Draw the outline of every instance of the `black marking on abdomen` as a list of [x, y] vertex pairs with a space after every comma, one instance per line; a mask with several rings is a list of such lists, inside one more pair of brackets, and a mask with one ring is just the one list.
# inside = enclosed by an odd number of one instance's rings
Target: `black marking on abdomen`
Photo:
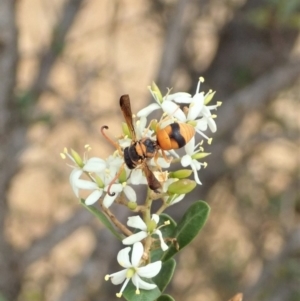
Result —
[[186, 141], [185, 139], [180, 132], [180, 127], [178, 123], [172, 123], [170, 125], [172, 129], [172, 130], [169, 136], [171, 138], [169, 139], [174, 139], [177, 143], [178, 144], [178, 148], [180, 148], [186, 145]]
[[136, 150], [136, 143], [134, 143], [134, 144], [130, 146], [125, 148], [124, 151], [124, 160], [126, 164], [129, 169], [134, 169], [140, 160], [143, 159], [141, 156], [139, 156]]
[[137, 166], [136, 165], [131, 159], [129, 153], [129, 148], [131, 147], [126, 147], [124, 150], [124, 160], [126, 164], [129, 169], [133, 169]]

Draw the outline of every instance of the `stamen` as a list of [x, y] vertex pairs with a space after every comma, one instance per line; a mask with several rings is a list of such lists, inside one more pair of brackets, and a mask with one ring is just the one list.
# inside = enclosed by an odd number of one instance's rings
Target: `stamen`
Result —
[[66, 159], [66, 155], [64, 153], [60, 153], [60, 155], [62, 159]]
[[106, 275], [104, 278], [106, 282], [107, 281], [110, 279], [110, 275]]
[[205, 81], [204, 77], [199, 77], [199, 81], [202, 83]]
[[204, 162], [203, 164], [204, 168], [206, 168], [208, 164], [206, 163], [208, 162]]
[[208, 144], [211, 145], [213, 138], [209, 138], [208, 140]]

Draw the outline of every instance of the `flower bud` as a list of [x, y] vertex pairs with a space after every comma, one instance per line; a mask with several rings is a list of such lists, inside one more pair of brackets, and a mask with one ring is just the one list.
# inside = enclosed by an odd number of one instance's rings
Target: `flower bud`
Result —
[[71, 149], [71, 153], [73, 158], [78, 166], [81, 168], [83, 168], [84, 164], [84, 163], [81, 157], [80, 156], [75, 150]]
[[169, 186], [167, 192], [173, 194], [186, 194], [192, 191], [196, 186], [196, 182], [192, 180], [188, 179], [181, 179], [175, 182], [170, 185]]
[[103, 188], [104, 188], [104, 184], [101, 178], [97, 175], [94, 176], [95, 181], [98, 186], [98, 187]]
[[123, 167], [123, 169], [119, 177], [119, 182], [122, 183], [126, 182], [127, 178], [126, 171]]
[[173, 178], [182, 179], [187, 178], [191, 175], [193, 171], [189, 169], [183, 169], [169, 173], [169, 178]]
[[154, 131], [155, 133], [157, 130], [158, 125], [159, 125], [157, 120], [155, 119], [151, 121], [150, 129]]
[[157, 98], [161, 104], [163, 102], [163, 98], [160, 90], [156, 84], [154, 83], [156, 82], [152, 82], [151, 89], [153, 93], [157, 96]]
[[202, 159], [210, 155], [212, 153], [208, 153], [201, 152], [197, 153], [193, 155], [192, 154], [192, 158], [197, 160]]
[[130, 200], [127, 204], [127, 207], [131, 210], [135, 210], [137, 206], [137, 203], [135, 202], [130, 202]]
[[214, 96], [216, 92], [217, 91], [210, 91], [205, 95], [204, 100], [204, 104], [206, 105], [211, 101]]
[[124, 135], [129, 137], [132, 138], [130, 132], [128, 128], [128, 125], [124, 122], [122, 122], [122, 130]]
[[152, 219], [148, 222], [150, 223], [147, 223], [147, 230], [150, 234], [151, 233], [155, 230], [157, 226], [156, 222]]

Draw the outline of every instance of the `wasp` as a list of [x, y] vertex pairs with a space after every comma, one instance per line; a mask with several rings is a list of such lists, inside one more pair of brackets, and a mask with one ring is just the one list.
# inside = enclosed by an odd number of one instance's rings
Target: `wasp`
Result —
[[[157, 159], [159, 150], [161, 150], [165, 159], [167, 159], [163, 151], [165, 150], [178, 149], [186, 145], [191, 140], [195, 133], [195, 130], [193, 126], [188, 124], [174, 122], [161, 129], [159, 128], [159, 124], [157, 125], [156, 134], [156, 141], [148, 137], [141, 138], [140, 140], [137, 140], [133, 122], [129, 95], [122, 95], [120, 98], [120, 107], [129, 130], [132, 140], [131, 145], [125, 148], [123, 151], [124, 162], [130, 170], [140, 167], [143, 171], [146, 177], [150, 189], [158, 193], [161, 185], [147, 164], [147, 160], [153, 158]], [[105, 138], [111, 142], [118, 150], [120, 147], [114, 143], [103, 133], [103, 128], [108, 129], [108, 126], [103, 126], [101, 131]], [[121, 170], [113, 180], [112, 183], [117, 179], [121, 172]], [[107, 192], [111, 195], [109, 191], [109, 188]]]
[[120, 106], [123, 113], [124, 118], [126, 122], [132, 139], [132, 144], [124, 149], [124, 159], [125, 163], [129, 169], [134, 169], [140, 165], [146, 177], [149, 186], [151, 190], [158, 192], [158, 189], [161, 188], [160, 182], [157, 180], [153, 173], [149, 168], [146, 160], [152, 158], [156, 155], [158, 148], [157, 142], [156, 141], [146, 137], [139, 140], [137, 140], [132, 118], [132, 114], [130, 100], [129, 95], [123, 95], [120, 99]]

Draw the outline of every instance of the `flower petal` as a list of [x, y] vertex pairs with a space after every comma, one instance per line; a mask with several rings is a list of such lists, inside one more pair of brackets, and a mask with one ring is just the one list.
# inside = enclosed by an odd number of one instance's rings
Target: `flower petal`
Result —
[[84, 164], [83, 170], [89, 172], [99, 172], [103, 171], [106, 167], [106, 163], [103, 159], [94, 157], [92, 158], [90, 158], [85, 165]]
[[133, 246], [131, 258], [132, 267], [138, 267], [140, 260], [143, 254], [144, 250], [143, 244], [140, 242], [136, 242]]
[[77, 185], [76, 185], [78, 180], [82, 174], [84, 172], [80, 169], [73, 169], [70, 175], [69, 180], [70, 183], [73, 191], [77, 198], [78, 196], [79, 198], [79, 189]]
[[132, 267], [132, 265], [129, 259], [129, 253], [131, 249], [131, 247], [127, 247], [123, 249], [122, 249], [118, 252], [117, 259], [118, 263], [123, 267], [128, 268]]
[[202, 185], [202, 184], [198, 176], [198, 171], [195, 165], [193, 164], [191, 164], [192, 169], [194, 173], [194, 178], [197, 184]]
[[191, 155], [194, 153], [195, 143], [195, 137], [191, 137], [193, 138], [186, 144], [184, 148], [185, 148], [186, 154]]
[[164, 100], [167, 101], [173, 101], [179, 103], [190, 103], [192, 100], [191, 94], [184, 92], [178, 92], [176, 93], [170, 94], [165, 97]]
[[162, 104], [162, 108], [164, 112], [165, 112], [170, 116], [172, 116], [181, 121], [186, 121], [186, 117], [184, 113], [177, 104], [174, 103], [170, 101], [164, 101]]
[[135, 286], [136, 286], [137, 290], [140, 288], [146, 290], [151, 290], [157, 287], [157, 285], [155, 284], [146, 282], [140, 278], [136, 273], [132, 278], [132, 281]]
[[197, 123], [195, 127], [197, 129], [201, 131], [206, 131], [207, 129], [208, 123], [207, 118], [203, 118], [205, 117], [202, 118], [198, 120], [197, 121], [196, 119]]
[[139, 229], [145, 231], [147, 230], [147, 226], [140, 216], [131, 216], [133, 217], [128, 217], [127, 225], [131, 227]]
[[160, 107], [157, 103], [153, 103], [151, 104], [138, 112], [137, 115], [139, 117], [145, 116], [146, 117], [151, 113], [156, 110], [161, 108]]
[[156, 214], [152, 214], [152, 220], [154, 220], [157, 225], [159, 221], [159, 216]]
[[86, 180], [83, 180], [79, 179], [78, 181], [77, 179], [76, 185], [79, 189], [94, 190], [95, 190], [99, 188], [97, 184], [94, 182]]
[[126, 185], [123, 190], [123, 191], [125, 194], [128, 200], [132, 202], [136, 202], [137, 200], [137, 198], [135, 190], [130, 186]]
[[103, 201], [103, 205], [107, 208], [109, 208], [112, 204], [118, 195], [118, 193], [115, 193], [115, 194], [111, 196], [107, 193], [104, 198]]
[[208, 121], [208, 125], [210, 129], [212, 132], [216, 132], [217, 130], [217, 128], [215, 120], [212, 118], [208, 118], [207, 123]]
[[114, 285], [117, 285], [121, 283], [125, 280], [126, 276], [127, 269], [124, 269], [120, 271], [110, 275], [111, 281]]
[[189, 155], [184, 155], [181, 160], [181, 165], [184, 167], [186, 167], [191, 164], [192, 160], [191, 156]]
[[143, 184], [147, 184], [147, 181], [145, 175], [144, 177], [141, 169], [134, 169], [131, 174], [130, 180], [131, 184], [136, 185]]
[[103, 192], [102, 188], [101, 190], [96, 190], [91, 193], [86, 199], [85, 202], [86, 205], [91, 205], [95, 203], [101, 196]]
[[122, 240], [122, 243], [125, 245], [130, 245], [140, 241], [148, 236], [147, 232], [143, 231], [140, 231], [140, 232], [133, 234]]
[[195, 120], [199, 115], [203, 107], [204, 101], [204, 97], [202, 93], [200, 94], [198, 94], [193, 97], [193, 101], [191, 103], [189, 107], [189, 110], [187, 118], [189, 120]]
[[142, 277], [149, 278], [151, 278], [155, 276], [159, 273], [161, 269], [162, 263], [161, 261], [157, 261], [152, 263], [151, 263], [145, 266], [138, 268], [137, 274]]
[[182, 195], [178, 195], [170, 202], [170, 206], [171, 205], [175, 204], [181, 201], [185, 196], [185, 194], [180, 194]]
[[168, 248], [167, 244], [164, 242], [162, 234], [160, 230], [155, 230], [154, 233], [155, 234], [159, 236], [160, 241], [161, 245], [161, 249], [164, 251], [166, 251]]

